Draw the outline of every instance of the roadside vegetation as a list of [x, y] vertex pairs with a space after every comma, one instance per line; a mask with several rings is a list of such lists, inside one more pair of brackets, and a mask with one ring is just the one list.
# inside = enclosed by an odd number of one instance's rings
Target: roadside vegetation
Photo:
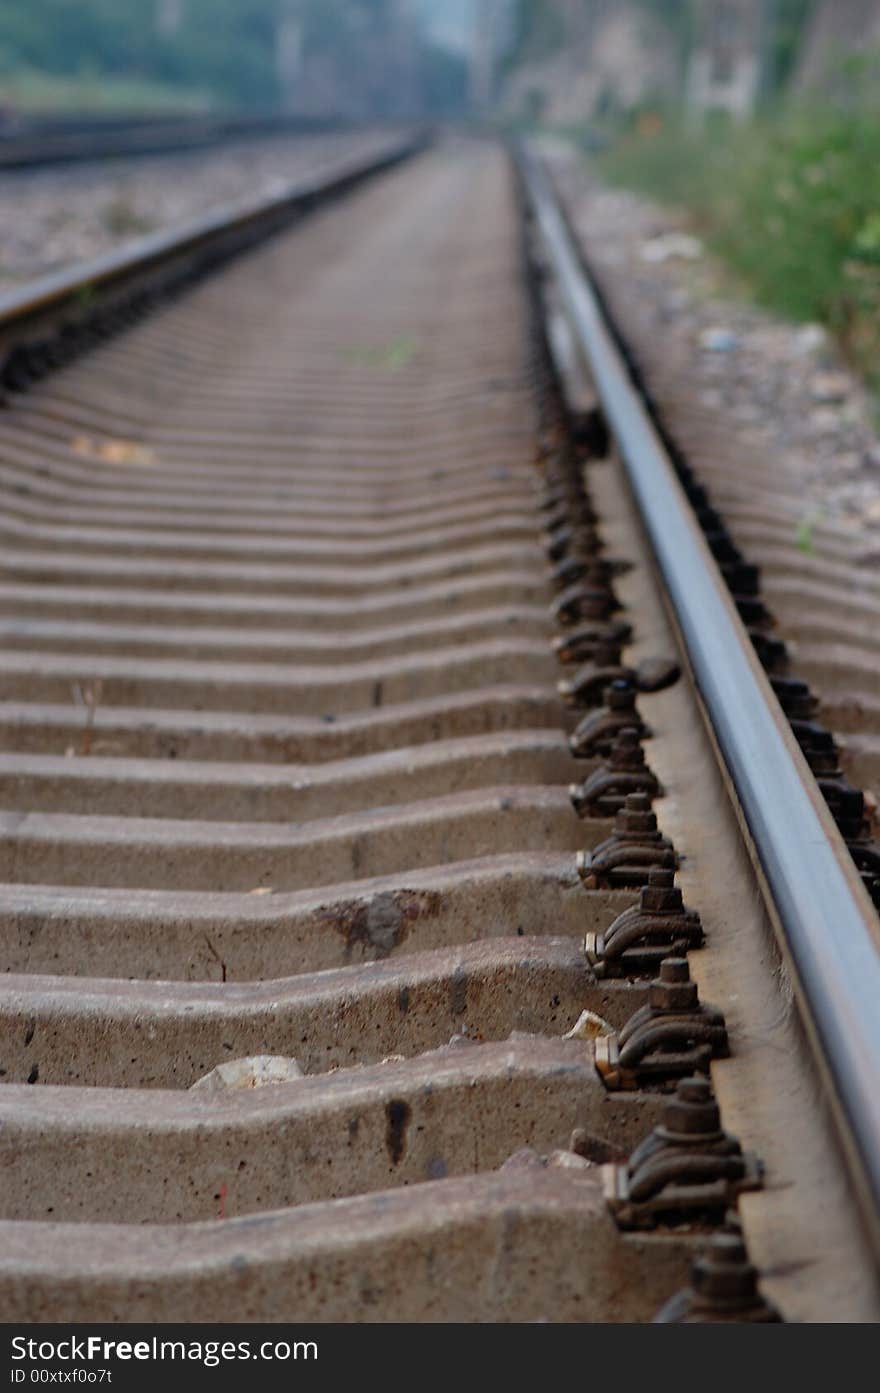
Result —
[[210, 91], [136, 77], [116, 77], [93, 71], [86, 66], [75, 75], [54, 74], [38, 70], [22, 69], [0, 76], [0, 104], [8, 113], [33, 114], [71, 114], [120, 115], [148, 113], [200, 113], [222, 105]]
[[761, 304], [793, 320], [822, 322], [836, 334], [851, 357], [880, 387], [880, 107], [845, 110], [827, 108], [769, 115], [741, 127], [721, 123], [698, 128], [655, 114], [638, 116], [627, 131], [612, 140], [599, 161], [605, 179], [690, 210], [698, 233], [729, 265]]

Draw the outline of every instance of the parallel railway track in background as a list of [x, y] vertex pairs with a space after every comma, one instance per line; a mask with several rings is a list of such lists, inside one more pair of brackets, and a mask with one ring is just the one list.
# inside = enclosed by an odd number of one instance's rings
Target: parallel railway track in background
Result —
[[0, 172], [111, 159], [136, 159], [141, 156], [209, 149], [231, 140], [312, 134], [342, 129], [342, 123], [276, 115], [179, 115], [136, 117], [23, 118], [0, 125]]
[[0, 415], [2, 522], [0, 729], [0, 1070], [0, 1300], [13, 1320], [873, 1321], [878, 1317], [878, 934], [870, 871], [853, 862], [746, 636], [750, 597], [729, 593], [687, 501], [697, 482], [674, 469], [626, 374], [541, 170], [485, 141], [389, 147], [382, 157], [327, 172], [266, 205], [210, 221], [6, 298], [0, 309], [6, 408]]

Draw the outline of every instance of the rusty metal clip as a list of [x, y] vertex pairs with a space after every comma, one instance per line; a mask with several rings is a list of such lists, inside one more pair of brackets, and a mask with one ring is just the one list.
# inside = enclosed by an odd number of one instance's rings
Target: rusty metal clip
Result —
[[599, 532], [594, 526], [567, 523], [551, 531], [546, 545], [547, 556], [551, 562], [560, 562], [569, 555], [582, 557], [601, 550], [601, 540]]
[[782, 1323], [782, 1315], [759, 1291], [757, 1271], [749, 1260], [741, 1235], [724, 1233], [715, 1236], [705, 1250], [694, 1261], [691, 1272], [691, 1285], [673, 1296], [654, 1317], [653, 1323]]
[[760, 595], [761, 579], [760, 569], [757, 565], [739, 559], [734, 561], [720, 563], [720, 569], [728, 587], [733, 594], [739, 597], [756, 597]]
[[615, 682], [633, 684], [636, 675], [634, 669], [621, 663], [621, 645], [611, 642], [605, 644], [597, 644], [593, 659], [584, 664], [570, 679], [563, 679], [557, 682], [557, 690], [568, 706], [594, 707], [600, 704], [608, 688]]
[[610, 432], [601, 406], [595, 405], [583, 410], [571, 413], [569, 425], [572, 438], [585, 449], [589, 457], [596, 459], [606, 458], [610, 448]]
[[698, 1073], [708, 1073], [711, 1059], [728, 1055], [728, 1042], [724, 1015], [714, 1007], [700, 1003], [696, 984], [691, 980], [687, 959], [667, 958], [660, 963], [660, 976], [651, 983], [648, 1002], [634, 1014], [618, 1033], [599, 1037], [595, 1044], [595, 1063], [606, 1087], [612, 1091], [651, 1087], [668, 1087], [678, 1079]]
[[641, 741], [651, 733], [642, 720], [636, 707], [636, 694], [634, 685], [626, 678], [617, 678], [604, 691], [604, 705], [583, 718], [569, 738], [569, 745], [573, 755], [578, 758], [589, 758], [609, 754], [621, 731], [628, 728], [636, 730]]
[[859, 836], [847, 840], [847, 845], [859, 870], [874, 875], [880, 876], [880, 844], [870, 836], [869, 824], [865, 821], [860, 829]]
[[848, 782], [844, 777], [838, 780], [819, 779], [818, 784], [841, 834], [846, 842], [858, 840], [866, 827], [864, 794]]
[[539, 488], [537, 505], [540, 513], [552, 513], [561, 505], [570, 503], [575, 504], [586, 501], [586, 496], [580, 479], [574, 471], [568, 470], [563, 473], [548, 473], [543, 483]]
[[[809, 750], [822, 748], [825, 744], [827, 736], [834, 745], [833, 738], [823, 725], [817, 722], [808, 720], [791, 719], [790, 724], [793, 732], [801, 748], [805, 753]], [[837, 750], [836, 744], [834, 747], [836, 756]]]
[[749, 629], [748, 634], [760, 662], [767, 672], [776, 676], [784, 676], [788, 670], [788, 651], [784, 642], [765, 633], [758, 629]]
[[666, 1104], [663, 1120], [635, 1149], [625, 1165], [606, 1165], [603, 1176], [607, 1201], [619, 1228], [644, 1230], [686, 1222], [721, 1223], [727, 1210], [742, 1192], [761, 1188], [763, 1167], [755, 1154], [743, 1152], [738, 1140], [722, 1129], [719, 1110], [708, 1078], [696, 1077], [680, 1080], [675, 1093]]
[[607, 643], [624, 644], [632, 638], [632, 627], [626, 620], [616, 619], [603, 624], [585, 624], [577, 629], [556, 637], [553, 641], [553, 648], [559, 661], [566, 664], [583, 662], [593, 657], [597, 645]]
[[598, 520], [588, 500], [582, 497], [565, 498], [545, 513], [544, 525], [549, 535], [569, 527], [595, 528]]
[[866, 801], [863, 793], [849, 782], [840, 767], [839, 750], [832, 733], [820, 724], [796, 721], [791, 725], [823, 795], [860, 871], [866, 874], [870, 891], [871, 881], [880, 871], [880, 846], [872, 840], [870, 824], [866, 816]]
[[797, 739], [814, 774], [824, 773], [836, 776], [840, 773], [839, 764], [839, 749], [832, 733], [820, 723], [800, 722], [793, 722], [792, 727]]
[[650, 799], [660, 795], [659, 781], [646, 764], [637, 729], [627, 726], [619, 732], [606, 761], [594, 771], [582, 785], [571, 785], [569, 791], [572, 802], [579, 816], [597, 818], [611, 817], [624, 807], [627, 796], [632, 793], [645, 793]]
[[602, 577], [596, 584], [589, 574], [584, 580], [562, 592], [551, 607], [551, 616], [561, 624], [571, 625], [590, 620], [607, 620], [622, 607], [611, 586]]
[[593, 541], [566, 548], [555, 565], [550, 567], [550, 582], [558, 588], [568, 588], [582, 578], [589, 578], [593, 584], [611, 582], [614, 578], [627, 574], [632, 568], [633, 563], [624, 558], [609, 558], [600, 555], [602, 548], [598, 533], [592, 532]]
[[735, 566], [748, 564], [746, 560], [717, 511], [713, 508], [707, 506], [698, 512], [698, 519], [708, 545], [719, 565]]
[[581, 879], [587, 889], [642, 887], [647, 885], [651, 869], [659, 867], [675, 871], [677, 860], [672, 842], [660, 833], [656, 817], [646, 794], [628, 794], [624, 807], [616, 814], [614, 833], [590, 852], [578, 852], [576, 865]]
[[666, 868], [652, 868], [649, 873], [647, 886], [643, 888], [639, 904], [624, 911], [604, 933], [585, 935], [585, 952], [596, 976], [601, 978], [639, 976], [657, 972], [664, 958], [684, 956], [688, 950], [702, 946], [704, 937], [699, 913], [684, 907], [681, 890], [674, 886], [674, 872]]
[[565, 486], [555, 486], [545, 491], [538, 499], [538, 511], [543, 514], [544, 527], [550, 531], [573, 520], [571, 515], [580, 511], [586, 503], [582, 490], [573, 484]]
[[817, 699], [812, 693], [807, 683], [794, 678], [770, 676], [770, 683], [787, 717], [800, 722], [810, 722], [815, 714], [819, 704]]
[[579, 551], [574, 551], [566, 555], [557, 563], [550, 568], [549, 576], [550, 582], [555, 588], [560, 590], [568, 588], [588, 575], [595, 561], [595, 556]]

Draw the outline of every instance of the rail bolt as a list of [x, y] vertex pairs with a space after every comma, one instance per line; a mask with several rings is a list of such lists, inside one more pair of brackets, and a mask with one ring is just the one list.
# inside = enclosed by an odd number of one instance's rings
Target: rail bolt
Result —
[[657, 972], [664, 958], [683, 956], [688, 950], [702, 946], [704, 937], [699, 913], [684, 907], [680, 890], [674, 884], [674, 872], [670, 867], [651, 867], [638, 905], [624, 911], [603, 934], [587, 934], [585, 941], [585, 953], [597, 977], [636, 977]]
[[711, 1060], [729, 1053], [724, 1015], [713, 1007], [701, 1005], [696, 984], [691, 980], [687, 959], [667, 958], [661, 963], [659, 977], [651, 983], [647, 1003], [633, 1014], [620, 1031], [597, 1039], [595, 1046], [595, 1065], [608, 1090], [648, 1087], [667, 1088], [681, 1077], [708, 1072]]
[[606, 761], [580, 786], [572, 785], [569, 790], [573, 804], [580, 817], [610, 817], [622, 809], [629, 794], [640, 792], [652, 798], [660, 794], [660, 783], [646, 764], [644, 752], [639, 742], [639, 732], [635, 727], [626, 726], [619, 731]]
[[710, 1244], [694, 1261], [691, 1272], [691, 1286], [678, 1293], [665, 1304], [654, 1318], [654, 1323], [780, 1323], [782, 1318], [778, 1311], [759, 1291], [757, 1271], [749, 1260], [745, 1246], [739, 1234], [718, 1234]]
[[578, 871], [587, 888], [646, 886], [652, 867], [662, 867], [674, 871], [677, 860], [672, 842], [660, 833], [650, 799], [645, 793], [627, 794], [624, 806], [616, 815], [614, 831], [611, 836], [590, 852], [579, 852], [577, 860]]
[[662, 1122], [634, 1150], [626, 1164], [605, 1166], [604, 1178], [606, 1198], [619, 1226], [624, 1229], [653, 1229], [661, 1225], [674, 1226], [683, 1222], [720, 1222], [742, 1192], [761, 1187], [762, 1167], [756, 1156], [743, 1152], [737, 1139], [721, 1129], [720, 1113], [708, 1079], [698, 1076], [680, 1080], [674, 1095], [667, 1101]]

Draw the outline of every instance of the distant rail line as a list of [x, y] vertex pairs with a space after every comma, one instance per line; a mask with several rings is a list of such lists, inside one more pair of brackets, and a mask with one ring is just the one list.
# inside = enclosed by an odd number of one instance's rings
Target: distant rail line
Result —
[[88, 117], [23, 118], [0, 125], [0, 172], [107, 159], [133, 159], [143, 156], [211, 148], [232, 140], [289, 135], [307, 135], [344, 129], [340, 122], [279, 115], [240, 115], [122, 117]]

